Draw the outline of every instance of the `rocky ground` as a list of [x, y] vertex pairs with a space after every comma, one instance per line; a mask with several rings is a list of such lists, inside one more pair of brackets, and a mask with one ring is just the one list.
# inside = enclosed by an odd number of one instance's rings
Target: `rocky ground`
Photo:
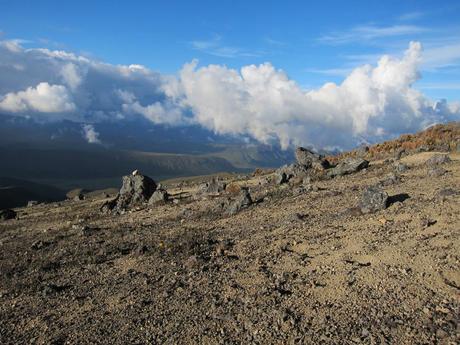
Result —
[[[425, 163], [435, 152], [422, 152], [403, 157], [395, 167], [394, 161], [372, 161], [368, 167], [353, 174], [309, 182], [276, 183], [279, 176], [260, 171], [254, 176], [226, 176], [227, 189], [197, 193], [197, 184], [166, 186], [174, 201], [145, 204], [120, 213], [101, 212], [100, 208], [110, 199], [103, 193], [84, 200], [73, 199], [59, 203], [43, 204], [17, 209], [17, 218], [0, 222], [0, 344], [148, 344], [458, 344], [460, 340], [459, 322], [460, 316], [460, 153], [449, 153], [451, 162]], [[362, 197], [367, 188], [378, 184], [389, 196], [383, 209], [362, 213]], [[233, 203], [241, 196], [240, 187], [248, 187], [252, 203], [230, 212]]]

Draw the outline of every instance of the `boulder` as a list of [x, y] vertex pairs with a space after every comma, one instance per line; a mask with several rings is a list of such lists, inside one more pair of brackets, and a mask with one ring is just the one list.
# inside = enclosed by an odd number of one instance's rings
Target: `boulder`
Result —
[[131, 175], [123, 176], [123, 184], [116, 198], [107, 202], [101, 207], [101, 211], [105, 212], [109, 211], [113, 211], [117, 212], [148, 202], [154, 192], [157, 188], [157, 185], [154, 180], [147, 176], [140, 174], [136, 169]]
[[347, 175], [361, 170], [366, 168], [369, 166], [369, 162], [367, 160], [360, 158], [347, 158], [336, 166], [328, 171], [327, 175], [331, 177]]
[[35, 206], [39, 204], [39, 202], [35, 200], [30, 200], [32, 201], [28, 201], [27, 206], [28, 207], [30, 207]]
[[210, 180], [210, 181], [205, 183], [201, 186], [200, 191], [205, 194], [218, 194], [224, 191], [226, 187], [226, 184], [218, 179], [219, 178], [215, 177]]
[[254, 203], [253, 202], [250, 194], [248, 189], [247, 188], [243, 188], [240, 193], [234, 200], [230, 202], [229, 206], [227, 208], [227, 213], [231, 215], [233, 215], [246, 208], [247, 208]]
[[157, 189], [152, 195], [149, 200], [148, 203], [150, 205], [167, 202], [169, 199], [169, 195], [166, 190], [162, 189]]
[[296, 160], [298, 164], [306, 167], [306, 168], [325, 169], [329, 167], [329, 163], [323, 156], [303, 147], [297, 147], [295, 153]]
[[296, 163], [288, 165], [285, 165], [280, 168], [276, 170], [276, 183], [278, 184], [287, 183], [291, 179], [294, 177], [300, 177], [302, 178], [309, 175], [309, 168], [307, 168], [307, 166]]
[[378, 186], [373, 186], [366, 189], [363, 194], [360, 202], [359, 207], [362, 213], [372, 213], [387, 208], [389, 203], [389, 198], [387, 193]]
[[14, 210], [8, 209], [2, 209], [4, 210], [0, 210], [0, 220], [7, 220], [16, 218], [17, 214]]
[[434, 155], [426, 161], [426, 164], [429, 166], [433, 166], [447, 163], [452, 162], [447, 154], [436, 154]]

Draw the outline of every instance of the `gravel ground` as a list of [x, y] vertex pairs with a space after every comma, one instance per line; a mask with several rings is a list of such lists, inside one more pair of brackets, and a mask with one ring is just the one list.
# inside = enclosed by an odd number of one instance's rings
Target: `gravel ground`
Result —
[[392, 163], [373, 162], [368, 169], [352, 175], [315, 182], [311, 191], [288, 185], [279, 186], [266, 182], [267, 176], [252, 177], [235, 182], [248, 187], [256, 204], [229, 217], [220, 206], [231, 196], [221, 195], [139, 208], [121, 215], [103, 215], [98, 210], [106, 200], [99, 197], [81, 201], [68, 201], [16, 209], [20, 219], [0, 222], [0, 344], [362, 344], [456, 344], [460, 342], [459, 320], [460, 272], [460, 154], [450, 154], [452, 162], [441, 165], [448, 172], [436, 177], [431, 176], [425, 162], [433, 153], [424, 152], [402, 159], [411, 168], [383, 186], [390, 197], [389, 208], [363, 216], [356, 208], [365, 189], [385, 179], [394, 169]]

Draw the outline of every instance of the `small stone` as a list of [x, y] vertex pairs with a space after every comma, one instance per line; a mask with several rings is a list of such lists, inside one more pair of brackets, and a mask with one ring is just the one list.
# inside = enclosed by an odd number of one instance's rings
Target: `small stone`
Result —
[[387, 186], [399, 183], [401, 180], [401, 178], [397, 175], [393, 173], [389, 173], [384, 179], [379, 182], [379, 185], [383, 186]]
[[441, 167], [437, 166], [433, 167], [428, 170], [428, 175], [432, 177], [439, 177], [445, 175], [447, 172], [447, 170]]
[[28, 207], [32, 207], [38, 205], [38, 201], [34, 200], [30, 200], [32, 201], [28, 201], [27, 206]]
[[394, 166], [395, 171], [399, 173], [403, 173], [409, 170], [409, 168], [406, 164], [399, 162], [397, 162]]

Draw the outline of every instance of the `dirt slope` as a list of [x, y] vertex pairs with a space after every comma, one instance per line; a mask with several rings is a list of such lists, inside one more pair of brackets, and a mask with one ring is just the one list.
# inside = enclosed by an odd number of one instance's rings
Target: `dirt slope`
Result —
[[259, 203], [233, 216], [225, 216], [218, 206], [227, 196], [221, 196], [143, 208], [118, 216], [100, 214], [98, 210], [104, 200], [69, 201], [18, 210], [20, 219], [0, 223], [0, 344], [34, 343], [39, 344], [250, 344], [455, 344], [459, 342], [460, 238], [460, 154], [449, 154], [454, 161], [443, 166], [449, 171], [441, 177], [431, 178], [424, 163], [433, 153], [421, 153], [402, 158], [412, 168], [401, 175], [401, 182], [385, 187], [393, 202], [387, 209], [371, 215], [360, 215], [354, 211], [363, 190], [384, 178], [393, 168], [391, 163], [375, 162], [365, 171], [352, 175], [314, 183], [314, 191], [307, 192], [288, 185], [278, 186], [266, 183], [266, 176], [242, 179], [236, 183], [250, 186], [252, 195]]

